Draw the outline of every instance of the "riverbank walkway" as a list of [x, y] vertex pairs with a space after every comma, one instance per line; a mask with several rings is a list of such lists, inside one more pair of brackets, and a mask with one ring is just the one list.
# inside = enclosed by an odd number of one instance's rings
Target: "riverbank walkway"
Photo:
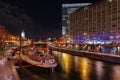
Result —
[[9, 60], [8, 59], [8, 53], [9, 55], [11, 51], [9, 50], [5, 52], [5, 54], [0, 55], [0, 80], [20, 80], [20, 79], [15, 66], [13, 61]]
[[50, 48], [50, 51], [57, 51], [66, 53], [77, 56], [86, 57], [93, 59], [98, 60], [109, 62], [116, 63], [120, 64], [120, 55], [108, 54], [96, 52], [92, 52], [83, 50], [74, 50], [62, 48], [57, 47], [53, 46], [50, 46], [49, 50]]

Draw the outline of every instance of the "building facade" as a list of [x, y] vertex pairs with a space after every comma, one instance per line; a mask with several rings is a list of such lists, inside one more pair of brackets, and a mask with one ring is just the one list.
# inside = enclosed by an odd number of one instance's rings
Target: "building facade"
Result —
[[70, 35], [70, 14], [72, 13], [77, 9], [84, 6], [90, 5], [92, 3], [76, 3], [72, 4], [62, 4], [62, 33], [63, 37], [65, 35]]
[[104, 1], [100, 1], [92, 4], [86, 7], [80, 8], [75, 11], [71, 14], [71, 18], [70, 20], [71, 22], [70, 27], [71, 25], [70, 30], [70, 35], [72, 36], [73, 42], [82, 42], [99, 43], [109, 43], [113, 42], [120, 43], [120, 0], [102, 0]]

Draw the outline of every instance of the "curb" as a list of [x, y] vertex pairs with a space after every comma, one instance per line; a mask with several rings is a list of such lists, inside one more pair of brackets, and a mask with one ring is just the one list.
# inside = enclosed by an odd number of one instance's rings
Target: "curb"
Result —
[[13, 62], [9, 62], [11, 63], [11, 67], [15, 78], [15, 80], [20, 80], [20, 78], [15, 67], [14, 63]]

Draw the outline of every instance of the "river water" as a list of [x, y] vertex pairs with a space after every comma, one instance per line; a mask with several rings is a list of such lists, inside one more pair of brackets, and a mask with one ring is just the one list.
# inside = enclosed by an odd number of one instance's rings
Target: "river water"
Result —
[[49, 70], [47, 69], [42, 68], [34, 66], [29, 67], [20, 69], [18, 69], [18, 72], [21, 80], [120, 80], [120, 64], [109, 63], [101, 61], [98, 61], [83, 57], [78, 56], [74, 56], [69, 54], [53, 51], [53, 53], [58, 63], [57, 67], [54, 70], [54, 72], [49, 72]]

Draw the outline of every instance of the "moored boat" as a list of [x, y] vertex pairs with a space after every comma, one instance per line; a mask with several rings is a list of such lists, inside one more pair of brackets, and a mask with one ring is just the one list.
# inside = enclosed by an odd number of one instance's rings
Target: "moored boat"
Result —
[[47, 68], [53, 68], [57, 66], [57, 63], [54, 57], [55, 56], [53, 56], [49, 54], [44, 52], [44, 51], [37, 50], [34, 50], [30, 51], [26, 53], [22, 54], [22, 52], [20, 55], [21, 57], [24, 61], [36, 66]]

